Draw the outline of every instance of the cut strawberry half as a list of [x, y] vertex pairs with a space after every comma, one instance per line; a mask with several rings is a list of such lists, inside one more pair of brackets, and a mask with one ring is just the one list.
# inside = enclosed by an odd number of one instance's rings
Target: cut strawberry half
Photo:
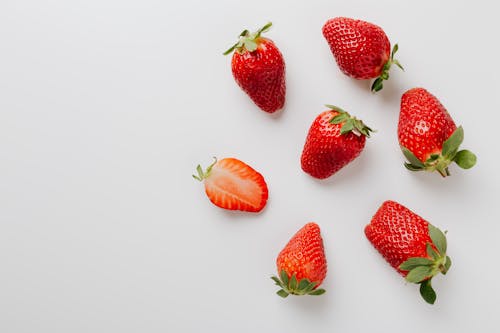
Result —
[[219, 160], [215, 159], [214, 163], [204, 171], [200, 165], [196, 166], [198, 175], [193, 175], [194, 178], [204, 182], [206, 194], [212, 203], [219, 207], [230, 210], [238, 210], [252, 212], [259, 212], [265, 207], [268, 197], [268, 190], [267, 185], [262, 175], [251, 167], [238, 159], [232, 158], [226, 158]]

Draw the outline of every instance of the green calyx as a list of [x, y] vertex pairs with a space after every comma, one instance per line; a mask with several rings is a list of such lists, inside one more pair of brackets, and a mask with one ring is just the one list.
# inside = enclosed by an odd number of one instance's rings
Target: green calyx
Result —
[[392, 65], [394, 64], [404, 71], [404, 69], [397, 59], [394, 59], [394, 55], [398, 50], [398, 44], [395, 44], [392, 50], [390, 58], [384, 65], [382, 69], [382, 71], [380, 75], [373, 83], [371, 89], [372, 92], [376, 92], [380, 91], [383, 87], [383, 81], [389, 79], [389, 71]]
[[196, 169], [197, 173], [197, 175], [192, 175], [193, 178], [199, 181], [203, 181], [204, 179], [208, 178], [214, 165], [217, 163], [217, 159], [216, 157], [212, 157], [214, 158], [214, 162], [206, 168], [206, 169], [204, 172], [201, 166], [202, 165], [197, 165]]
[[315, 289], [319, 283], [313, 282], [305, 278], [298, 281], [294, 273], [290, 279], [285, 270], [281, 270], [279, 278], [275, 276], [271, 277], [271, 278], [281, 289], [277, 291], [277, 295], [285, 299], [289, 294], [296, 295], [311, 295], [315, 296], [324, 294], [326, 291], [323, 289]]
[[399, 266], [399, 269], [403, 271], [407, 271], [406, 280], [411, 283], [420, 284], [420, 294], [427, 303], [434, 304], [436, 298], [436, 294], [431, 285], [431, 279], [439, 273], [446, 274], [451, 266], [451, 259], [446, 255], [447, 245], [446, 236], [441, 230], [430, 224], [428, 224], [428, 230], [432, 243], [427, 243], [426, 246], [427, 257], [413, 257], [408, 259]]
[[252, 52], [256, 50], [258, 45], [256, 41], [260, 38], [261, 34], [268, 31], [273, 24], [270, 22], [264, 26], [260, 29], [253, 33], [251, 33], [247, 30], [245, 30], [239, 35], [239, 39], [237, 43], [236, 43], [226, 51], [222, 55], [227, 55], [231, 53], [235, 50], [240, 53], [247, 51]]
[[462, 126], [459, 126], [453, 133], [443, 144], [441, 154], [431, 154], [429, 158], [424, 162], [418, 159], [410, 150], [405, 147], [401, 146], [402, 152], [408, 161], [404, 165], [408, 170], [415, 171], [427, 171], [432, 172], [437, 171], [444, 177], [449, 176], [450, 174], [448, 167], [450, 163], [455, 162], [460, 167], [464, 169], [472, 168], [475, 164], [477, 159], [475, 154], [474, 154], [468, 150], [458, 150], [464, 138], [464, 132]]
[[330, 120], [330, 123], [335, 124], [342, 124], [340, 131], [340, 135], [352, 132], [359, 135], [363, 135], [370, 138], [370, 132], [376, 132], [366, 125], [360, 120], [355, 117], [353, 117], [348, 113], [342, 109], [336, 106], [327, 104], [325, 106], [339, 113], [339, 114], [334, 117]]

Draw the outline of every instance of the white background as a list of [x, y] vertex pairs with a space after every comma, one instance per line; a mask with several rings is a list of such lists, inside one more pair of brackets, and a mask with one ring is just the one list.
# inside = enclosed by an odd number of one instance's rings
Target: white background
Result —
[[[3, 0], [0, 4], [0, 332], [400, 332], [462, 332], [498, 330], [500, 228], [497, 124], [499, 119], [498, 12], [494, 1], [300, 1], [221, 1]], [[438, 276], [433, 282], [439, 298], [433, 307], [422, 301], [416, 285], [409, 285], [381, 258], [364, 236], [363, 229], [381, 203], [388, 198], [399, 201], [448, 233], [449, 253], [454, 263], [447, 276]], [[451, 165], [452, 176], [444, 180], [437, 174], [412, 174], [403, 168], [396, 133], [401, 93], [415, 86], [423, 86], [438, 97], [465, 131], [464, 147], [478, 154], [478, 164], [468, 172]], [[368, 83], [352, 80], [340, 72], [320, 31], [325, 20], [337, 16], [357, 17], [379, 24], [400, 48], [398, 58], [407, 71], [394, 68], [383, 92], [371, 95]], [[283, 52], [287, 67], [287, 99], [285, 112], [273, 116], [258, 110], [232, 80], [229, 57], [221, 56], [244, 28], [256, 29], [270, 20], [275, 24], [268, 34]], [[301, 171], [299, 159], [307, 130], [326, 102], [341, 106], [377, 130], [358, 159], [326, 181], [316, 181]], [[310, 220], [321, 225], [329, 267], [324, 296], [279, 298], [270, 276], [275, 273], [275, 257], [293, 233]], [[198, 163], [210, 164], [212, 156], [241, 158], [265, 175], [271, 195], [266, 209], [258, 215], [223, 211], [209, 203], [201, 184], [190, 178]]]

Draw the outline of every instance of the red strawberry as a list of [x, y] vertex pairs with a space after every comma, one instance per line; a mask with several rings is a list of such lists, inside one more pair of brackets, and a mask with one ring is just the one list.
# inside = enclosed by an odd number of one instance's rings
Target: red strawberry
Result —
[[324, 293], [325, 289], [317, 289], [321, 284], [326, 276], [327, 270], [327, 265], [324, 248], [319, 226], [315, 223], [311, 222], [302, 227], [290, 240], [277, 257], [277, 268], [280, 278], [273, 276], [272, 278], [278, 286], [282, 288], [276, 293], [282, 297], [286, 297], [290, 294], [297, 295], [320, 295]]
[[403, 153], [409, 162], [404, 166], [411, 171], [437, 171], [444, 177], [450, 175], [448, 167], [451, 162], [457, 163], [461, 168], [470, 169], [476, 162], [476, 156], [468, 150], [457, 151], [465, 135], [461, 126], [457, 128], [452, 118], [438, 99], [423, 88], [413, 88], [404, 93], [401, 99], [401, 107], [398, 128], [398, 139]]
[[197, 168], [198, 175], [193, 175], [194, 178], [205, 183], [205, 190], [208, 197], [213, 204], [222, 208], [230, 210], [237, 210], [253, 212], [258, 212], [262, 210], [266, 204], [268, 197], [268, 190], [267, 185], [262, 175], [245, 163], [235, 158], [225, 158], [218, 161], [217, 160], [204, 171], [199, 164]]
[[389, 70], [392, 64], [394, 64], [403, 69], [401, 65], [394, 57], [399, 45], [395, 44], [391, 54], [390, 46], [390, 42], [383, 30], [379, 27], [371, 23], [360, 20], [342, 17], [338, 17], [328, 20], [324, 25], [322, 31], [341, 70], [345, 74], [356, 79], [368, 79], [377, 78], [372, 85], [372, 91], [380, 91], [383, 87], [383, 81], [389, 79]]
[[382, 255], [388, 263], [410, 282], [420, 284], [420, 293], [427, 302], [433, 304], [437, 296], [431, 286], [431, 279], [440, 272], [446, 274], [451, 265], [451, 260], [446, 254], [447, 244], [445, 235], [441, 231], [407, 208], [400, 204], [393, 201], [385, 201], [373, 217], [370, 224], [365, 227], [365, 233], [367, 238]]
[[285, 101], [286, 84], [285, 83], [285, 65], [283, 57], [281, 53], [272, 40], [262, 37], [262, 33], [268, 31], [272, 24], [269, 23], [255, 33], [250, 34], [248, 30], [244, 30], [239, 37], [239, 41], [223, 54], [227, 55], [235, 50], [232, 59], [232, 69], [233, 75], [237, 83], [249, 96], [259, 108], [268, 113], [273, 113], [283, 108]]
[[371, 129], [362, 122], [336, 106], [327, 105], [331, 110], [325, 111], [317, 116], [310, 128], [304, 147], [301, 158], [301, 165], [303, 170], [307, 173], [316, 178], [323, 179], [329, 177], [353, 160], [360, 154], [364, 147], [366, 138], [370, 136]]

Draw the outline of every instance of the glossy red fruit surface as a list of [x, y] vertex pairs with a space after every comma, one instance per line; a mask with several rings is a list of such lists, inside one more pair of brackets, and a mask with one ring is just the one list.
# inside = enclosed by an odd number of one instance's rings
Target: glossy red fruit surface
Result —
[[436, 294], [431, 284], [431, 279], [439, 273], [446, 274], [451, 266], [451, 259], [446, 255], [447, 249], [446, 234], [404, 206], [394, 201], [387, 201], [382, 204], [373, 217], [370, 223], [365, 228], [365, 235], [372, 244], [391, 266], [399, 272], [409, 282], [420, 285], [420, 294], [426, 302], [433, 304], [436, 299]]
[[272, 113], [284, 108], [286, 90], [285, 77], [285, 65], [282, 54], [271, 40], [264, 38], [260, 38], [257, 42], [257, 49], [252, 52], [234, 53], [232, 60], [232, 70], [234, 78], [240, 87], [245, 91], [258, 107], [267, 112]]
[[366, 138], [371, 130], [359, 120], [351, 116], [341, 109], [331, 106], [335, 109], [323, 112], [316, 117], [311, 126], [307, 135], [301, 158], [301, 166], [304, 171], [313, 177], [320, 179], [328, 178], [359, 156], [365, 145]]
[[341, 71], [345, 74], [356, 79], [370, 79], [377, 78], [372, 85], [372, 91], [380, 91], [383, 87], [383, 81], [389, 79], [389, 70], [392, 64], [394, 64], [403, 69], [400, 63], [393, 58], [398, 49], [397, 43], [391, 53], [391, 47], [390, 42], [385, 33], [379, 26], [365, 21], [343, 17], [336, 17], [327, 21], [322, 28], [322, 32]]
[[457, 163], [461, 168], [470, 169], [476, 162], [476, 156], [468, 150], [458, 150], [464, 138], [463, 128], [456, 126], [449, 113], [436, 97], [423, 88], [413, 88], [404, 93], [401, 99], [401, 104], [398, 127], [398, 140], [403, 153], [409, 162], [404, 166], [411, 171], [437, 171], [444, 177], [450, 175], [448, 167], [451, 162]]
[[261, 110], [269, 113], [273, 113], [283, 108], [285, 103], [286, 92], [285, 63], [281, 52], [272, 40], [261, 36], [261, 34], [265, 32], [271, 27], [271, 22], [256, 32], [251, 34], [246, 30], [241, 33], [239, 41], [223, 54], [228, 54], [234, 51], [231, 64], [234, 79], [241, 88], [253, 101]]
[[288, 294], [301, 295], [319, 295], [325, 292], [323, 289], [317, 289], [322, 283], [326, 276], [327, 270], [327, 263], [322, 239], [319, 226], [315, 223], [311, 222], [302, 227], [289, 241], [279, 254], [276, 261], [277, 268], [280, 278], [273, 277], [273, 280], [282, 288], [277, 294], [285, 298]]
[[428, 222], [399, 203], [392, 201], [385, 201], [373, 217], [370, 224], [365, 227], [365, 233], [367, 238], [382, 255], [391, 266], [404, 276], [409, 272], [403, 271], [398, 267], [411, 257], [427, 257], [426, 247], [427, 243], [431, 243], [431, 239], [428, 231]]
[[443, 144], [457, 128], [449, 113], [436, 97], [423, 88], [414, 88], [407, 91], [402, 95], [398, 128], [398, 136], [399, 144], [407, 148], [420, 160], [424, 162], [434, 153], [440, 153], [442, 149]]
[[333, 54], [342, 72], [349, 76], [359, 79], [370, 79], [379, 76], [385, 63], [389, 60], [391, 48], [390, 42], [385, 33], [380, 27], [371, 23], [360, 20], [342, 17], [337, 17], [327, 21], [323, 27], [323, 34], [328, 43]]

